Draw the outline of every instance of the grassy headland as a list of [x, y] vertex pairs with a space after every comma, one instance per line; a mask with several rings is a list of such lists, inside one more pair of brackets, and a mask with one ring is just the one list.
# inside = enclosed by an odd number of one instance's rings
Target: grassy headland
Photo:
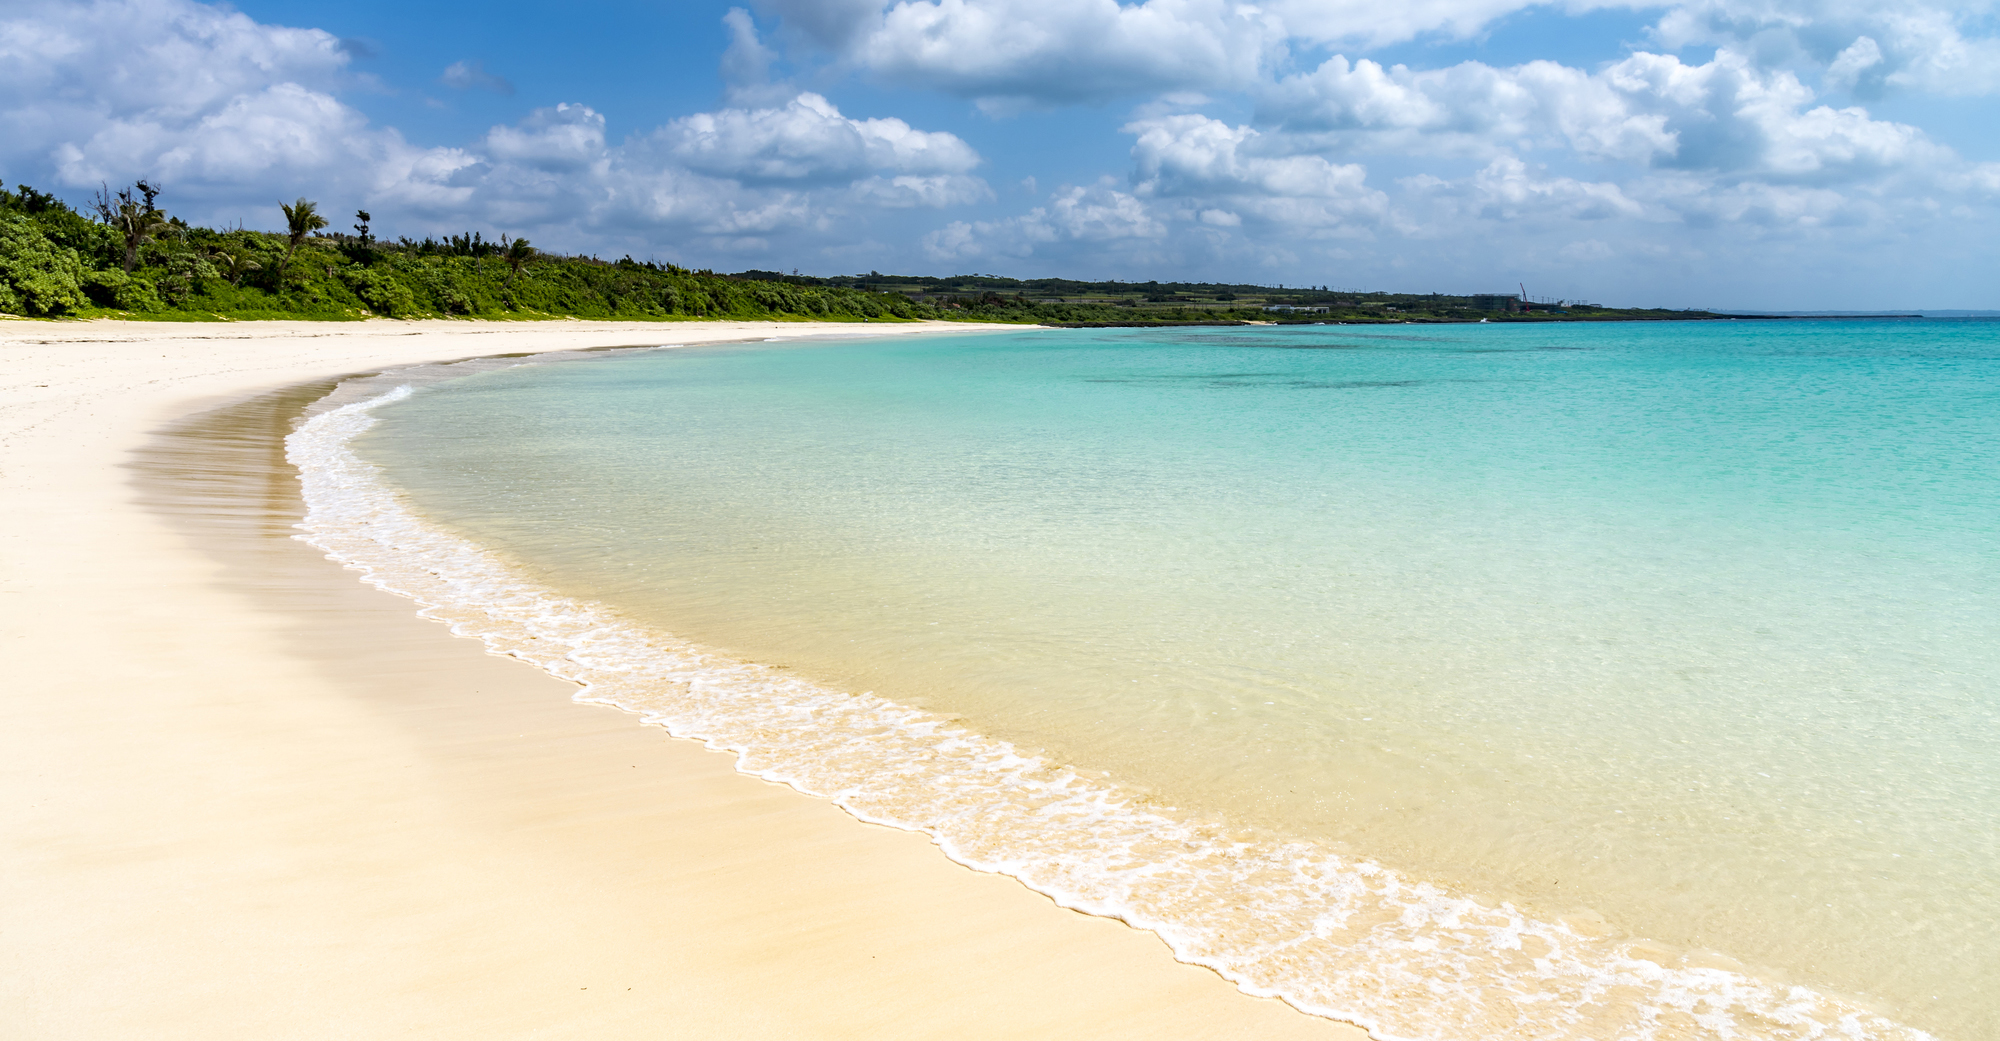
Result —
[[41, 318], [123, 317], [162, 320], [429, 318], [666, 320], [712, 318], [880, 321], [955, 320], [1075, 326], [1127, 326], [1261, 322], [1405, 322], [1655, 320], [1721, 317], [1703, 312], [1603, 308], [1576, 303], [1501, 310], [1495, 297], [1420, 295], [1201, 283], [1122, 283], [968, 275], [949, 277], [862, 275], [823, 278], [754, 270], [731, 275], [623, 258], [615, 262], [535, 251], [524, 239], [486, 240], [478, 233], [439, 238], [378, 240], [366, 212], [356, 212], [352, 232], [336, 231], [307, 199], [283, 207], [287, 232], [200, 228], [168, 214], [157, 203], [158, 191], [143, 181], [115, 194], [101, 191], [84, 213], [30, 186], [0, 192], [0, 313]]

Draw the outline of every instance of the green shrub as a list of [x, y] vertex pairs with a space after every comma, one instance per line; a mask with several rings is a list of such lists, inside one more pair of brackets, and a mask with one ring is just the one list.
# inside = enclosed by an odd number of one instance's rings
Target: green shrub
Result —
[[341, 278], [348, 286], [375, 314], [387, 317], [407, 315], [417, 310], [415, 297], [411, 289], [388, 272], [373, 268], [351, 267], [341, 272]]
[[141, 279], [129, 276], [118, 270], [103, 270], [89, 273], [82, 278], [82, 290], [96, 306], [136, 312], [154, 312], [164, 310], [165, 306], [152, 285]]
[[75, 250], [54, 244], [27, 218], [16, 216], [0, 216], [0, 311], [33, 316], [46, 316], [66, 313], [85, 307], [87, 302], [81, 286], [85, 270]]

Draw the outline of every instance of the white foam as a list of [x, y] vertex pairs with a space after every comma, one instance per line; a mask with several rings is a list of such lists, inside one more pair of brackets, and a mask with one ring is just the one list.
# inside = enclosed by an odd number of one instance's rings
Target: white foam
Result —
[[1633, 944], [1591, 938], [1561, 923], [1533, 920], [1509, 905], [1490, 906], [1314, 844], [1255, 838], [1217, 821], [1180, 819], [1116, 784], [1089, 779], [935, 716], [873, 696], [826, 689], [631, 622], [603, 605], [561, 596], [528, 581], [496, 554], [424, 521], [349, 442], [375, 423], [373, 409], [411, 396], [408, 385], [312, 415], [287, 440], [288, 458], [299, 470], [308, 511], [300, 537], [462, 635], [584, 686], [576, 699], [631, 710], [672, 733], [735, 753], [739, 770], [833, 801], [861, 820], [924, 833], [954, 862], [1013, 877], [1064, 906], [1154, 931], [1183, 962], [1208, 966], [1251, 994], [1280, 998], [1304, 1011], [1360, 1025], [1379, 1039], [1840, 1038], [1913, 1041], [1931, 1036], [1830, 996], [1721, 969], [1663, 966], [1638, 955]]

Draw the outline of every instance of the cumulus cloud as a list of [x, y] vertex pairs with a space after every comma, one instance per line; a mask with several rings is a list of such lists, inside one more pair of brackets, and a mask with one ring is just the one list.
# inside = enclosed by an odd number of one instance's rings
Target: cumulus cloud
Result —
[[1282, 154], [1282, 143], [1251, 129], [1192, 113], [1141, 119], [1122, 128], [1134, 137], [1129, 192], [1109, 177], [1087, 186], [1066, 185], [1023, 215], [996, 221], [955, 221], [929, 234], [922, 245], [931, 261], [953, 263], [997, 258], [1038, 256], [1057, 262], [1157, 266], [1233, 248], [1240, 252], [1254, 239], [1368, 235], [1388, 217], [1388, 196], [1366, 185], [1366, 170], [1358, 164], [1335, 164], [1320, 156]]
[[1411, 179], [1408, 185], [1413, 194], [1447, 204], [1441, 208], [1455, 218], [1515, 222], [1525, 219], [1587, 221], [1600, 221], [1618, 217], [1642, 217], [1647, 210], [1615, 183], [1587, 181], [1546, 173], [1513, 156], [1501, 156], [1468, 178], [1454, 182], [1426, 176]]
[[81, 4], [44, 0], [10, 3], [0, 22], [0, 92], [37, 103], [9, 108], [55, 108], [65, 116], [153, 110], [168, 118], [185, 118], [279, 81], [323, 89], [338, 83], [350, 57], [344, 42], [321, 30], [262, 25], [239, 13], [184, 0], [102, 0]]
[[1495, 154], [1527, 143], [1564, 149], [1586, 159], [1617, 160], [1751, 177], [1830, 180], [1870, 176], [1901, 166], [1940, 161], [1948, 154], [1913, 126], [1874, 119], [1862, 108], [1814, 105], [1815, 95], [1790, 71], [1761, 70], [1735, 52], [1719, 51], [1710, 62], [1690, 66], [1675, 56], [1640, 52], [1593, 73], [1542, 60], [1504, 69], [1471, 62], [1445, 69], [1421, 71], [1335, 56], [1315, 70], [1277, 82], [1266, 92], [1259, 115], [1285, 129], [1356, 147], [1407, 152]]
[[445, 182], [473, 160], [458, 149], [414, 149], [393, 132], [371, 129], [360, 115], [328, 95], [285, 82], [232, 99], [196, 119], [174, 121], [149, 112], [111, 120], [86, 140], [58, 144], [51, 152], [58, 180], [76, 186], [148, 175], [166, 184], [193, 187], [235, 185], [269, 186], [274, 191], [306, 183], [320, 189], [332, 185], [374, 197], [436, 204], [464, 197]]
[[494, 127], [483, 140], [483, 162], [474, 181], [486, 212], [525, 228], [552, 227], [638, 237], [662, 231], [703, 236], [710, 247], [740, 251], [767, 248], [771, 236], [835, 236], [873, 212], [956, 206], [991, 198], [991, 189], [971, 172], [981, 161], [977, 153], [954, 135], [917, 130], [898, 119], [850, 119], [820, 95], [806, 93], [774, 107], [725, 109], [692, 115], [616, 144], [606, 141], [604, 116], [586, 106], [568, 104], [537, 110], [514, 125]]
[[[132, 155], [169, 148], [178, 132], [211, 119], [238, 124], [254, 117], [252, 110], [289, 106], [324, 124], [326, 114], [309, 112], [342, 75], [350, 56], [335, 37], [323, 32], [261, 25], [242, 15], [192, 3], [105, 0], [83, 5], [31, 2], [0, 14], [0, 98], [0, 159], [13, 168], [47, 166], [59, 148], [69, 176], [95, 178]], [[281, 84], [289, 89], [277, 95], [268, 93]], [[183, 161], [199, 161], [191, 151]]]
[[515, 125], [493, 127], [484, 138], [485, 152], [494, 161], [551, 170], [577, 170], [600, 163], [607, 155], [604, 116], [581, 104], [562, 103], [553, 107], [537, 109]]
[[752, 182], [825, 183], [854, 180], [872, 170], [890, 170], [907, 174], [964, 174], [979, 164], [978, 154], [953, 134], [918, 131], [899, 119], [849, 120], [822, 96], [803, 92], [781, 107], [725, 110], [686, 117], [663, 128], [656, 137], [665, 150], [690, 169]]
[[1073, 254], [1078, 244], [1100, 253], [1107, 247], [1142, 246], [1141, 250], [1115, 249], [1128, 255], [1144, 255], [1146, 246], [1166, 236], [1168, 229], [1137, 196], [1118, 190], [1109, 179], [1089, 186], [1065, 186], [1052, 193], [1049, 202], [1023, 215], [999, 221], [954, 222], [924, 237], [925, 254], [935, 261], [951, 263], [999, 257], [1027, 257], [1043, 247], [1057, 246], [1056, 255]]
[[1204, 116], [1188, 114], [1137, 121], [1123, 128], [1137, 138], [1132, 150], [1136, 196], [1177, 202], [1173, 210], [1178, 217], [1217, 227], [1239, 227], [1247, 215], [1254, 223], [1281, 224], [1295, 232], [1307, 229], [1364, 228], [1376, 223], [1387, 213], [1387, 196], [1366, 186], [1366, 170], [1358, 164], [1337, 164], [1317, 155], [1283, 154], [1283, 138], [1271, 138], [1248, 126], [1235, 126]]
[[1675, 147], [1664, 115], [1631, 104], [1607, 77], [1543, 60], [1503, 69], [1472, 61], [1444, 69], [1419, 71], [1336, 55], [1314, 70], [1278, 81], [1263, 91], [1259, 117], [1292, 132], [1321, 132], [1369, 140], [1370, 146], [1416, 153], [1480, 152], [1529, 138], [1560, 144], [1594, 158], [1646, 159]]
[[1110, 0], [905, 0], [886, 6], [880, 2], [827, 5], [814, 0], [771, 0], [762, 6], [838, 56], [839, 60], [881, 78], [977, 99], [990, 110], [1001, 111], [1028, 105], [1086, 101], [1178, 90], [1247, 87], [1283, 46], [1284, 24], [1256, 5], [1218, 0], [1150, 0], [1132, 5]]
[[2000, 90], [2000, 40], [1993, 35], [1995, 6], [1992, 0], [1946, 3], [1929, 0], [1684, 0], [1669, 7], [1652, 32], [1666, 48], [1711, 44], [1753, 55], [1761, 65], [1774, 67], [1788, 63], [1825, 70], [1829, 84], [1871, 97], [1896, 89], [1943, 95], [1981, 95]]

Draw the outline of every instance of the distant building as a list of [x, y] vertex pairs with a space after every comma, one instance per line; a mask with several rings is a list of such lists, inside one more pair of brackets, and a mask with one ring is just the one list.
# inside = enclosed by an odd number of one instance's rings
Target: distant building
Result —
[[1279, 304], [1277, 305], [1266, 305], [1263, 309], [1269, 312], [1320, 313], [1326, 313], [1330, 311], [1330, 307], [1326, 306], [1293, 305], [1287, 304]]
[[1514, 294], [1476, 294], [1471, 297], [1473, 308], [1479, 310], [1513, 312], [1522, 310], [1522, 301]]

